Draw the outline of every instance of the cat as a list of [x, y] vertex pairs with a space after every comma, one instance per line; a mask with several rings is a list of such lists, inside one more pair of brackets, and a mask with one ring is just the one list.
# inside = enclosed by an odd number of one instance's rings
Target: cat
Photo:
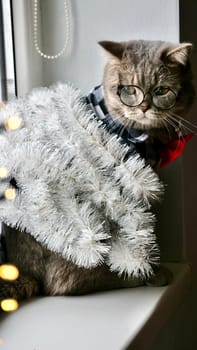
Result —
[[[104, 98], [105, 105], [109, 113], [113, 116], [114, 122], [120, 124], [116, 129], [119, 135], [123, 134], [126, 127], [132, 137], [132, 132], [137, 130], [147, 137], [145, 142], [134, 142], [136, 150], [153, 168], [157, 168], [161, 159], [161, 152], [170, 141], [177, 138], [183, 137], [184, 131], [189, 128], [185, 121], [184, 117], [191, 106], [193, 102], [195, 94], [192, 79], [192, 72], [190, 62], [190, 55], [192, 47], [190, 43], [175, 44], [159, 41], [146, 41], [141, 40], [122, 43], [116, 43], [108, 41], [103, 41], [99, 43], [104, 49], [108, 57], [108, 61], [105, 67], [103, 82]], [[127, 135], [124, 139], [128, 145]]]
[[[144, 41], [119, 42], [103, 41], [99, 43], [107, 54], [108, 60], [104, 71], [101, 101], [103, 112], [103, 120], [108, 131], [118, 133], [122, 140], [139, 152], [152, 167], [156, 168], [160, 161], [160, 154], [161, 148], [180, 133], [184, 124], [184, 117], [192, 103], [194, 98], [194, 90], [192, 80], [192, 74], [189, 57], [192, 45], [188, 43], [176, 44], [158, 41]], [[19, 278], [13, 282], [0, 279], [0, 300], [7, 298], [13, 298], [21, 300], [40, 295], [78, 295], [117, 288], [126, 288], [139, 286], [147, 284], [156, 285], [163, 285], [171, 281], [171, 274], [163, 267], [155, 268], [155, 275], [149, 279], [129, 278], [122, 276], [110, 271], [106, 265], [98, 266], [91, 269], [82, 268], [62, 258], [59, 254], [49, 251], [28, 234], [9, 227], [3, 224], [2, 232], [4, 249], [6, 254], [6, 261], [17, 266], [20, 272]], [[95, 113], [96, 108], [90, 97], [86, 100]], [[95, 98], [95, 89], [89, 96]]]

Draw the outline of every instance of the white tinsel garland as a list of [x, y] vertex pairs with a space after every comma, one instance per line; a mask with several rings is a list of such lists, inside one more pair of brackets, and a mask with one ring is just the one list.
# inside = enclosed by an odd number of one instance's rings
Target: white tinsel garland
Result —
[[[50, 250], [60, 253], [64, 258], [72, 261], [78, 265], [89, 268], [104, 262], [109, 265], [110, 269], [121, 274], [125, 273], [129, 276], [149, 276], [152, 272], [152, 265], [159, 262], [159, 251], [156, 241], [156, 237], [153, 231], [155, 218], [150, 210], [152, 201], [158, 199], [163, 191], [163, 187], [154, 171], [137, 155], [132, 156], [126, 161], [122, 161], [128, 150], [127, 146], [121, 145], [117, 137], [109, 135], [102, 123], [97, 121], [82, 101], [80, 92], [68, 85], [58, 84], [50, 88], [41, 88], [35, 89], [26, 97], [17, 99], [7, 104], [0, 113], [0, 123], [5, 123], [11, 116], [19, 116], [23, 122], [21, 128], [14, 131], [3, 131], [0, 137], [0, 167], [7, 167], [10, 177], [15, 178], [19, 188], [16, 198], [12, 200], [1, 200], [0, 205], [0, 220], [12, 226], [24, 229]], [[0, 190], [3, 194], [8, 186], [5, 180], [0, 182]]]

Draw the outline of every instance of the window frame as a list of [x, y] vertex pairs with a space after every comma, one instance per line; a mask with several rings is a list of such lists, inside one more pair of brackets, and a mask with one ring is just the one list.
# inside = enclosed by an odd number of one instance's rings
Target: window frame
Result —
[[0, 3], [0, 96], [1, 100], [5, 101], [10, 99], [16, 95], [16, 86], [15, 67], [14, 44], [13, 26], [12, 13], [12, 4], [11, 0], [1, 0]]

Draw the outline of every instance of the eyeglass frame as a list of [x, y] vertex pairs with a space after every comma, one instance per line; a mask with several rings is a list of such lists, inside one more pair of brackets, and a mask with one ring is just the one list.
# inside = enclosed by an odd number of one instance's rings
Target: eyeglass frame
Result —
[[[173, 105], [168, 108], [162, 108], [157, 106], [153, 101], [153, 93], [150, 92], [150, 91], [146, 93], [144, 91], [141, 87], [137, 85], [130, 84], [128, 85], [118, 85], [117, 94], [119, 97], [121, 102], [125, 105], [132, 108], [135, 107], [140, 106], [143, 102], [145, 98], [146, 95], [149, 94], [151, 95], [151, 99], [154, 106], [162, 110], [168, 110], [174, 107], [176, 103], [177, 99], [177, 94], [174, 90], [167, 86], [157, 86], [153, 91], [160, 87], [167, 88], [175, 95], [175, 100]], [[132, 87], [137, 88], [142, 92], [143, 96], [143, 101], [138, 104], [133, 106], [129, 105], [122, 101], [121, 96], [121, 89], [125, 87]]]

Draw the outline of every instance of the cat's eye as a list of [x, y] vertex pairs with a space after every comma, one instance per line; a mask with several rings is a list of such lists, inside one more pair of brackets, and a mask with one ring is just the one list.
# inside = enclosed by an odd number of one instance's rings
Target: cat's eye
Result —
[[144, 98], [144, 94], [143, 90], [139, 87], [134, 85], [120, 85], [118, 88], [117, 94], [118, 94], [122, 103], [130, 107], [134, 107], [140, 105], [142, 102]]
[[158, 96], [162, 96], [167, 94], [170, 90], [170, 88], [168, 87], [159, 86], [161, 87], [157, 87], [154, 91], [154, 95]]
[[[136, 107], [142, 104], [146, 95], [142, 88], [138, 86], [134, 85], [119, 85], [118, 88], [117, 93], [122, 103], [127, 106], [132, 107]], [[151, 96], [152, 98], [152, 102], [154, 106], [160, 109], [167, 110], [171, 108], [175, 105], [177, 99], [177, 95], [176, 94], [170, 87], [164, 86], [158, 86], [151, 92], [152, 91], [148, 92]]]
[[136, 88], [133, 86], [130, 86], [126, 87], [126, 92], [131, 95], [137, 94], [136, 93]]
[[153, 104], [160, 109], [166, 110], [172, 108], [175, 104], [177, 99], [177, 95], [176, 94], [171, 88], [163, 86], [159, 86], [153, 91], [152, 98]]

